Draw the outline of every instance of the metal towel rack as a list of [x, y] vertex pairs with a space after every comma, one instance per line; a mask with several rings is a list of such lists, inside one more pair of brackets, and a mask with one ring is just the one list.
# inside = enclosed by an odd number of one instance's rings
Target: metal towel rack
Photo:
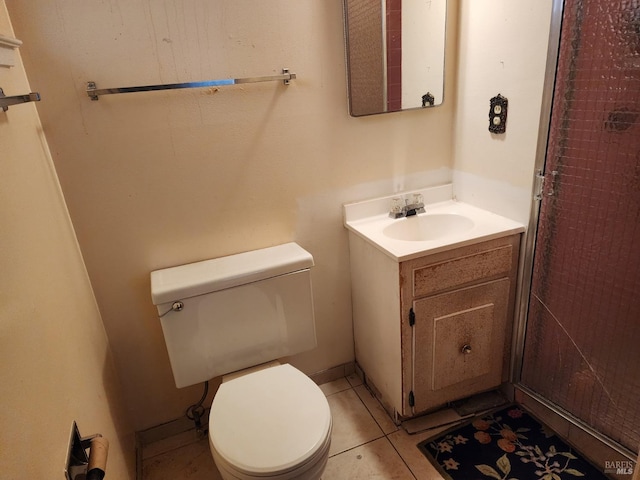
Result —
[[285, 68], [282, 74], [278, 75], [216, 80], [196, 82], [168, 84], [128, 87], [98, 89], [95, 82], [88, 82], [86, 90], [89, 97], [95, 101], [99, 100], [99, 96], [104, 95], [150, 91], [191, 88], [213, 87], [240, 84], [274, 81], [283, 81], [284, 85], [289, 85], [290, 81], [296, 78], [296, 74], [289, 72], [289, 69]]
[[23, 95], [10, 96], [6, 96], [0, 87], [0, 107], [3, 111], [7, 111], [9, 106], [30, 102], [37, 101], [41, 100], [39, 93], [35, 92]]

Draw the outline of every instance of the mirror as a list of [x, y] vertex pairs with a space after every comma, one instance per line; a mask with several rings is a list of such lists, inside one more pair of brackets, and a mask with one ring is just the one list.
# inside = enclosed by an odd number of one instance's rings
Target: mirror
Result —
[[349, 109], [353, 117], [435, 106], [443, 103], [445, 30], [447, 0], [344, 0], [349, 98]]

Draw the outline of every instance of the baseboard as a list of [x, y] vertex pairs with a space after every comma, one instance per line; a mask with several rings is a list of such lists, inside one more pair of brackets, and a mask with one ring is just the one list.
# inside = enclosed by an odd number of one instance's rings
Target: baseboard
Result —
[[350, 375], [355, 372], [355, 362], [348, 362], [313, 374], [308, 376], [318, 385], [331, 382]]

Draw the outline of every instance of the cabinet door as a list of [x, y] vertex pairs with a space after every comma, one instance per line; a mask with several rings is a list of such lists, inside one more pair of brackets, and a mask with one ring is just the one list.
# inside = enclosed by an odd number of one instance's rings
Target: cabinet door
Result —
[[413, 330], [413, 387], [415, 411], [418, 412], [495, 387], [501, 384], [508, 312], [510, 283], [508, 278], [494, 281], [413, 301], [415, 324]]

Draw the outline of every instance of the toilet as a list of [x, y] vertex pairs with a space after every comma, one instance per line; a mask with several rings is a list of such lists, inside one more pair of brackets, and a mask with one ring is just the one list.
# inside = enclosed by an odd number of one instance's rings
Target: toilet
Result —
[[223, 379], [211, 406], [209, 421], [209, 444], [215, 464], [224, 479], [311, 479], [319, 479], [328, 460], [332, 421], [326, 397], [317, 385], [303, 373], [289, 364], [281, 364], [276, 360], [315, 348], [316, 341], [310, 271], [314, 263], [312, 255], [294, 242], [269, 248], [158, 270], [151, 273], [151, 295], [159, 315], [176, 386], [180, 388], [207, 381], [222, 374]]

